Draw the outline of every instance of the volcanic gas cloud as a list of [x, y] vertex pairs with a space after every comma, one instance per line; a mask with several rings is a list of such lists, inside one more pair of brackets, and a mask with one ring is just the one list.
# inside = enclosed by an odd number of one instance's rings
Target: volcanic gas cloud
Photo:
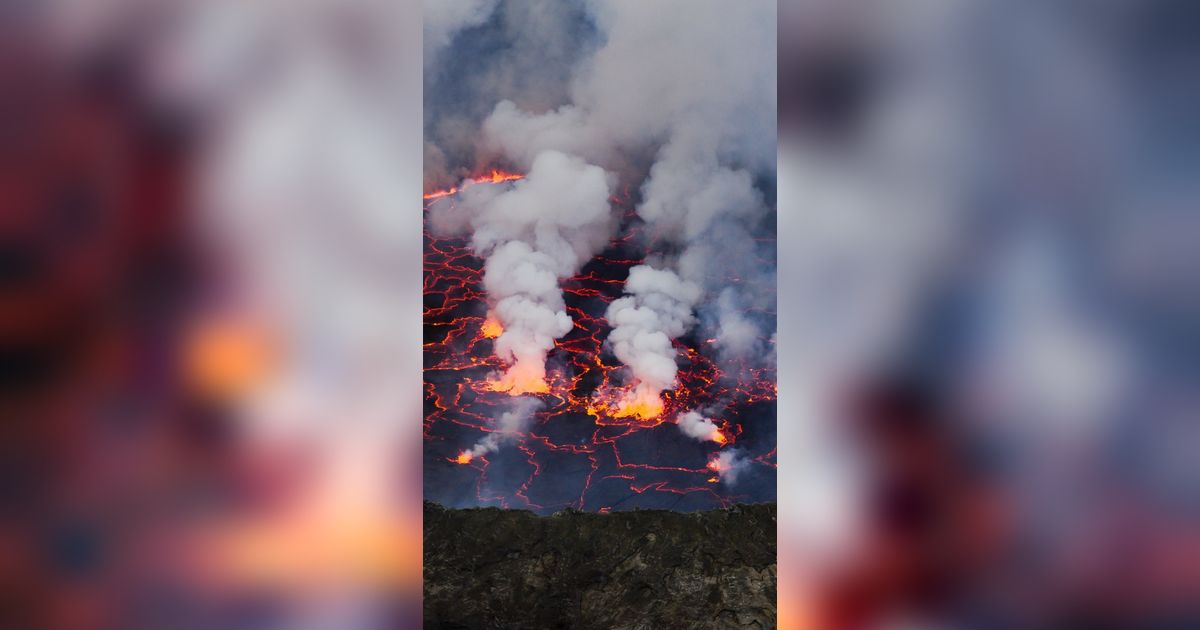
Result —
[[[604, 510], [634, 506], [701, 507], [774, 498], [774, 174], [774, 7], [770, 2], [613, 2], [554, 8], [530, 23], [520, 7], [473, 2], [443, 14], [427, 30], [426, 300], [426, 497], [445, 503]], [[535, 51], [557, 48], [556, 63]]]

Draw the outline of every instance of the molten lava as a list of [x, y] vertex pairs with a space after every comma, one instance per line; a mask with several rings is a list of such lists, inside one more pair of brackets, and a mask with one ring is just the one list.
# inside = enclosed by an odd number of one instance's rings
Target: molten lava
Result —
[[[725, 484], [718, 485], [716, 451], [745, 439], [743, 422], [774, 421], [774, 371], [746, 365], [724, 376], [712, 357], [701, 351], [703, 339], [675, 339], [679, 359], [676, 387], [662, 392], [629, 384], [627, 371], [604, 345], [610, 329], [603, 315], [611, 302], [621, 297], [629, 269], [643, 262], [646, 253], [636, 214], [627, 200], [615, 198], [611, 201], [624, 212], [622, 234], [578, 273], [562, 282], [564, 302], [575, 327], [556, 343], [544, 362], [508, 362], [495, 355], [495, 342], [505, 329], [490, 311], [482, 281], [483, 261], [473, 253], [469, 237], [438, 237], [426, 230], [424, 300], [425, 342], [425, 448], [445, 467], [427, 467], [426, 493], [429, 500], [454, 500], [463, 484], [474, 485], [477, 504], [548, 511], [569, 507], [597, 511], [643, 507], [702, 509], [725, 506], [747, 498]], [[518, 395], [537, 396], [545, 406], [533, 426], [507, 436], [502, 447], [486, 459], [461, 450], [497, 430], [495, 424]], [[679, 427], [663, 420], [692, 409], [711, 409], [723, 418], [722, 426], [702, 443], [679, 436]], [[750, 454], [753, 465], [775, 468], [773, 442]], [[462, 187], [484, 183], [513, 181], [521, 176], [498, 172], [464, 180]], [[427, 200], [451, 196], [462, 188], [425, 194]], [[664, 438], [676, 447], [660, 448]]]
[[541, 359], [520, 359], [506, 370], [487, 381], [486, 388], [491, 391], [504, 392], [512, 396], [517, 396], [527, 394], [545, 394], [551, 391], [546, 379], [545, 369], [540, 360]]
[[603, 389], [595, 394], [592, 401], [586, 406], [586, 412], [590, 415], [610, 421], [618, 420], [643, 423], [657, 420], [662, 416], [666, 406], [661, 396], [643, 386], [624, 391]]
[[487, 339], [494, 339], [499, 337], [504, 331], [502, 324], [493, 316], [489, 314], [483, 323], [480, 330], [481, 335]]
[[646, 390], [639, 388], [631, 395], [619, 401], [613, 416], [617, 418], [636, 418], [640, 420], [651, 420], [659, 417], [664, 412], [664, 404], [660, 396]]
[[427, 201], [448, 197], [458, 193], [470, 186], [477, 184], [492, 184], [501, 183], [519, 180], [525, 177], [523, 174], [511, 173], [494, 169], [489, 173], [474, 177], [464, 179], [461, 185], [444, 189], [432, 191], [423, 195], [423, 199]]
[[501, 183], [523, 179], [525, 176], [521, 174], [505, 172], [494, 168], [490, 173], [470, 180], [473, 183]]
[[515, 370], [501, 374], [496, 380], [489, 380], [486, 386], [488, 390], [496, 392], [504, 392], [511, 396], [518, 396], [528, 394], [543, 394], [551, 392], [549, 384], [542, 378], [517, 374]]

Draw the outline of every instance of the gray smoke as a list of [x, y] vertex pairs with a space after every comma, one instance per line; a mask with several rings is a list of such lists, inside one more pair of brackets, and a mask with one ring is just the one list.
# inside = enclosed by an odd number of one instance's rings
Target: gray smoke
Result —
[[481, 439], [470, 449], [464, 452], [472, 459], [497, 451], [505, 443], [514, 440], [528, 430], [537, 411], [542, 408], [542, 402], [536, 398], [528, 397], [513, 398], [510, 410], [503, 413], [494, 421], [491, 432]]
[[751, 461], [743, 456], [737, 449], [727, 449], [720, 452], [714, 460], [710, 461], [709, 467], [716, 471], [722, 483], [731, 486], [737, 483], [739, 476], [749, 465]]
[[[500, 101], [509, 101], [522, 110], [542, 113], [570, 102], [570, 85], [579, 65], [592, 48], [595, 30], [580, 3], [557, 0], [524, 0], [520, 2], [484, 3], [468, 0], [466, 4], [483, 7], [488, 12], [484, 20], [476, 19], [479, 14], [458, 10], [453, 13], [468, 17], [447, 31], [445, 26], [427, 26], [424, 81], [425, 125], [425, 176], [427, 188], [444, 188], [479, 169], [510, 162], [503, 154], [482, 140], [482, 124]], [[430, 51], [430, 30], [455, 33], [436, 51]], [[450, 11], [439, 1], [433, 10], [440, 15]], [[528, 169], [536, 152], [520, 165]]]
[[714, 422], [697, 411], [693, 410], [681, 414], [677, 417], [676, 422], [682, 432], [689, 437], [702, 441], [715, 441], [715, 437], [719, 434], [719, 429]]
[[498, 0], [439, 0], [435, 2], [425, 3], [423, 9], [423, 26], [424, 64], [427, 69], [437, 67], [438, 56], [460, 31], [470, 27], [480, 25], [490, 17]]

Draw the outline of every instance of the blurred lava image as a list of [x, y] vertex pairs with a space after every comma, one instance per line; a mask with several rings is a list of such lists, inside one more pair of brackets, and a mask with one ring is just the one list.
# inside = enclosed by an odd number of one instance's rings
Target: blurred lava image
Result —
[[[419, 627], [420, 533], [419, 488], [395, 484], [419, 458], [419, 333], [420, 242], [416, 214], [402, 231], [360, 230], [404, 198], [417, 208], [420, 131], [399, 102], [381, 103], [379, 93], [415, 93], [398, 79], [418, 64], [420, 31], [398, 5], [313, 3], [302, 6], [154, 0], [144, 3], [49, 3], [5, 8], [0, 27], [9, 61], [0, 70], [5, 136], [0, 151], [0, 418], [4, 524], [0, 528], [0, 577], [5, 589], [0, 628], [408, 628]], [[332, 37], [335, 31], [379, 24], [373, 36], [386, 43], [347, 60], [349, 39]], [[399, 269], [379, 283], [364, 272], [382, 249]], [[361, 76], [363, 66], [387, 70], [387, 86]], [[245, 82], [232, 69], [250, 67], [262, 72]], [[389, 138], [386, 153], [361, 138]], [[215, 45], [229, 53], [218, 60], [205, 52]], [[329, 165], [354, 164], [352, 178]]]

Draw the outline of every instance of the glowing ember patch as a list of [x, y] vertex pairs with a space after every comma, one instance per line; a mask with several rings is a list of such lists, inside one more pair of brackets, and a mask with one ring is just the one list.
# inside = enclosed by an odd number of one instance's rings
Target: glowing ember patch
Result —
[[721, 471], [721, 465], [719, 460], [713, 459], [707, 463], [707, 468], [714, 471]]
[[466, 451], [463, 451], [454, 459], [455, 463], [462, 464], [468, 464], [472, 461], [472, 457], [470, 453]]
[[504, 392], [512, 396], [517, 396], [532, 393], [549, 393], [550, 389], [548, 384], [543, 380], [529, 380], [511, 379], [506, 376], [497, 381], [492, 381], [487, 384], [487, 389], [491, 391]]
[[489, 315], [485, 320], [481, 327], [481, 333], [485, 338], [494, 339], [498, 337], [504, 332], [504, 328], [498, 320]]
[[648, 420], [656, 418], [661, 415], [664, 409], [664, 404], [659, 396], [647, 393], [640, 389], [634, 395], [619, 402], [616, 412], [612, 415], [618, 418], [635, 417], [642, 420]]
[[723, 433], [719, 431], [714, 431], [711, 440], [717, 443], [723, 445], [727, 443], [728, 439]]
[[717, 483], [719, 482], [719, 478], [717, 477], [709, 477], [707, 480], [708, 483]]
[[432, 200], [455, 195], [471, 185], [486, 183], [494, 184], [499, 183], [503, 183], [523, 179], [525, 176], [521, 174], [504, 172], [499, 170], [493, 169], [490, 173], [465, 179], [461, 186], [456, 186], [423, 194], [423, 200]]
[[186, 342], [183, 355], [184, 372], [192, 386], [201, 393], [219, 398], [230, 399], [244, 396], [267, 380], [275, 357], [266, 332], [247, 323], [229, 320], [206, 322], [191, 333]]
[[545, 379], [544, 368], [535, 363], [518, 361], [496, 380], [489, 381], [486, 386], [487, 390], [507, 393], [512, 396], [534, 393], [550, 393], [550, 388]]
[[525, 175], [514, 173], [510, 173], [494, 169], [490, 173], [470, 180], [473, 183], [501, 183], [523, 179]]
[[448, 189], [435, 191], [423, 195], [423, 200], [432, 200], [453, 195], [459, 191], [459, 187], [452, 187]]

